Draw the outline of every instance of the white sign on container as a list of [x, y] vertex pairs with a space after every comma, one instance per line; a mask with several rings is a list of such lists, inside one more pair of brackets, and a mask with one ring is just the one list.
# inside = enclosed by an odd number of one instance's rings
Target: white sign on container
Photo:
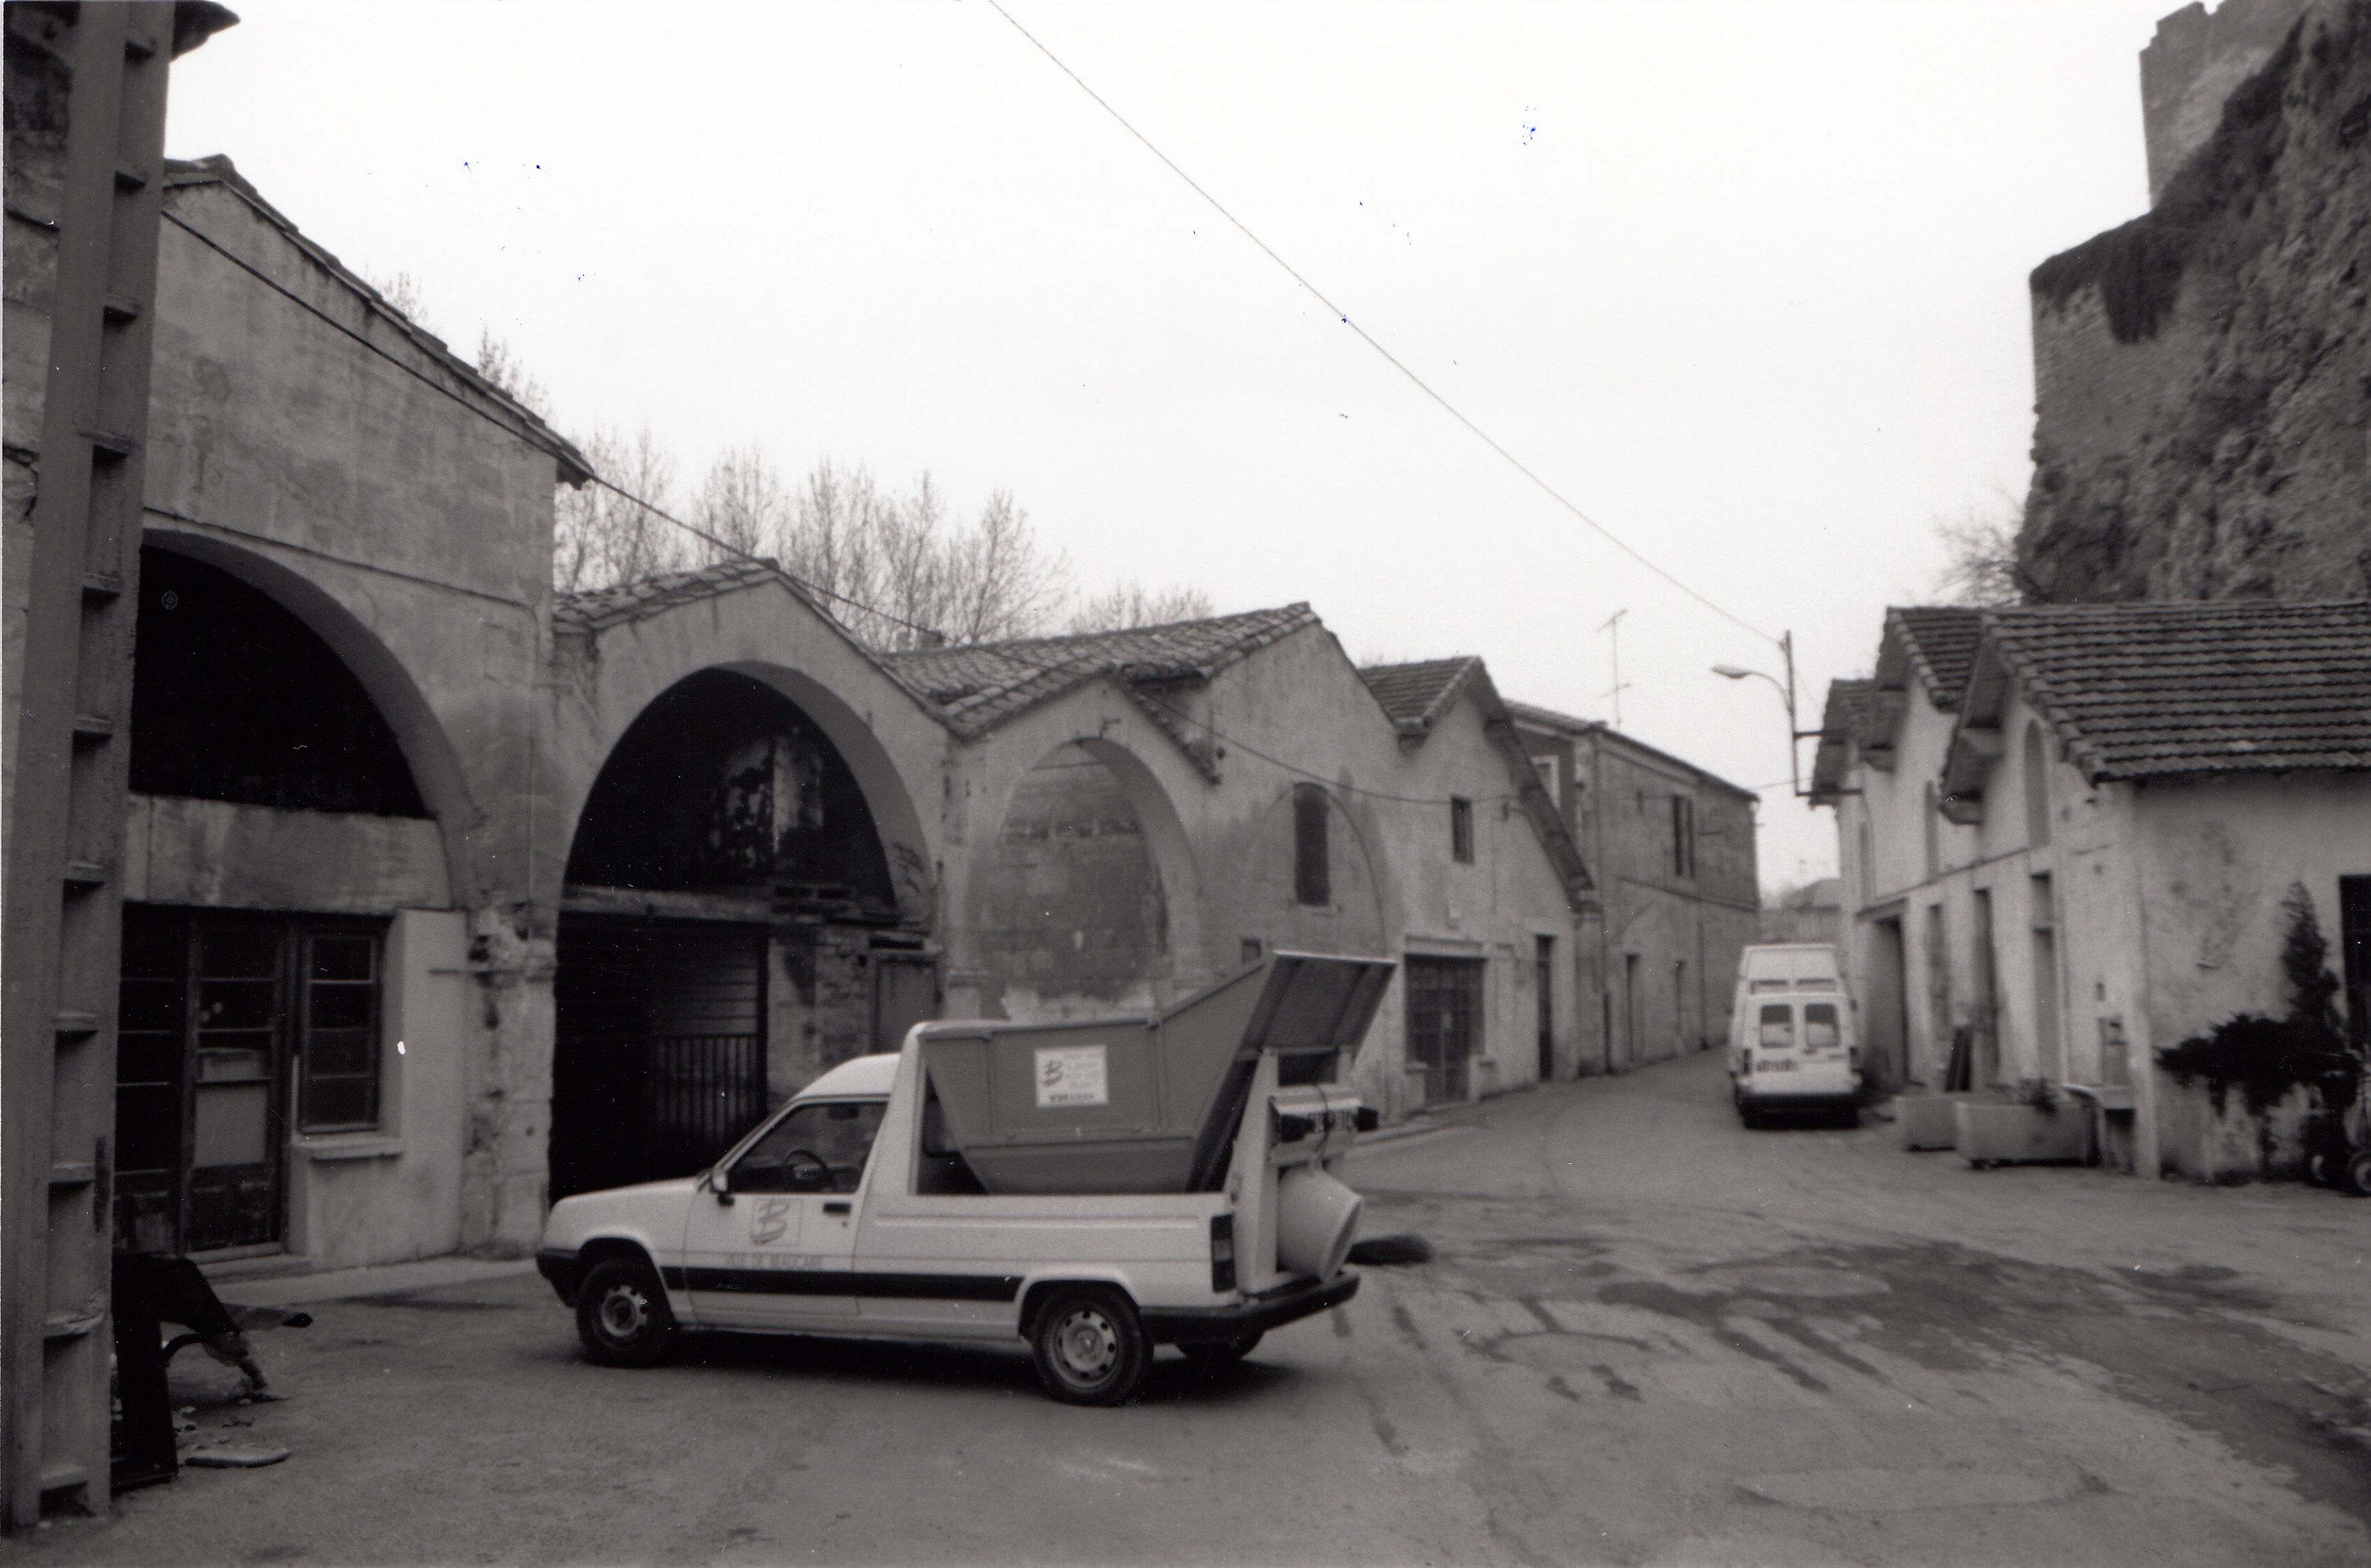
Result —
[[1040, 1108], [1107, 1105], [1108, 1100], [1105, 1045], [1098, 1044], [1037, 1048], [1035, 1053], [1035, 1105]]

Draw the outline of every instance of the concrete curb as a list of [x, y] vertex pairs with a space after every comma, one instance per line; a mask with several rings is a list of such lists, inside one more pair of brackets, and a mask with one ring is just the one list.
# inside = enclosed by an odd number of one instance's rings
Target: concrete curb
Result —
[[315, 1272], [239, 1271], [238, 1262], [227, 1263], [203, 1271], [223, 1299], [251, 1306], [290, 1306], [494, 1282], [532, 1273], [535, 1265], [529, 1259], [492, 1260], [450, 1255], [395, 1263]]

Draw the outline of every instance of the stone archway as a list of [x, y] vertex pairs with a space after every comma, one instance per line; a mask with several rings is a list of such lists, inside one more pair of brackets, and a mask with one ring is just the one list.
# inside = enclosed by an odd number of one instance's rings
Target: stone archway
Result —
[[902, 786], [878, 778], [878, 744], [841, 746], [848, 729], [815, 685], [779, 668], [738, 666], [700, 669], [658, 693], [620, 734], [587, 792], [569, 847], [557, 948], [550, 1167], [552, 1195], [690, 1172], [705, 1165], [775, 1101], [835, 1062], [879, 1047], [884, 1030], [901, 1029], [915, 1006], [912, 968], [923, 968], [935, 1003], [935, 970], [924, 947], [931, 917], [927, 869], [901, 877], [880, 816], [912, 811]]

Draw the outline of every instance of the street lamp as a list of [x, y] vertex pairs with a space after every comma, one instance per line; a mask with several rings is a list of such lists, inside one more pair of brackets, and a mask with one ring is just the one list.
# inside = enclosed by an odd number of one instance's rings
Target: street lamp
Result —
[[1786, 673], [1784, 681], [1764, 672], [1726, 663], [1713, 665], [1710, 672], [1729, 680], [1741, 680], [1749, 677], [1759, 678], [1768, 682], [1777, 690], [1785, 705], [1790, 732], [1789, 751], [1790, 787], [1796, 798], [1809, 798], [1800, 783], [1798, 758], [1798, 744], [1803, 738], [1817, 738], [1821, 732], [1802, 732], [1798, 726], [1791, 630], [1777, 640]]

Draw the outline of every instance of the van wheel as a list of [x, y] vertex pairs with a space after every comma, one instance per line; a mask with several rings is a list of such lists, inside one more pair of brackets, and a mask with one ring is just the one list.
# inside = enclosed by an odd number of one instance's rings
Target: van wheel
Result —
[[1047, 1394], [1060, 1401], [1086, 1405], [1117, 1405], [1136, 1394], [1145, 1378], [1151, 1351], [1136, 1311], [1123, 1293], [1106, 1287], [1079, 1286], [1058, 1290], [1040, 1310], [1032, 1340], [1034, 1361]]
[[638, 1260], [616, 1258], [596, 1264], [586, 1275], [578, 1291], [576, 1311], [580, 1338], [588, 1359], [601, 1366], [641, 1367], [653, 1366], [664, 1358], [674, 1343], [677, 1327], [663, 1289], [646, 1264]]
[[2371, 1150], [2355, 1151], [2350, 1161], [2347, 1171], [2349, 1182], [2354, 1192], [2360, 1195], [2371, 1195]]

